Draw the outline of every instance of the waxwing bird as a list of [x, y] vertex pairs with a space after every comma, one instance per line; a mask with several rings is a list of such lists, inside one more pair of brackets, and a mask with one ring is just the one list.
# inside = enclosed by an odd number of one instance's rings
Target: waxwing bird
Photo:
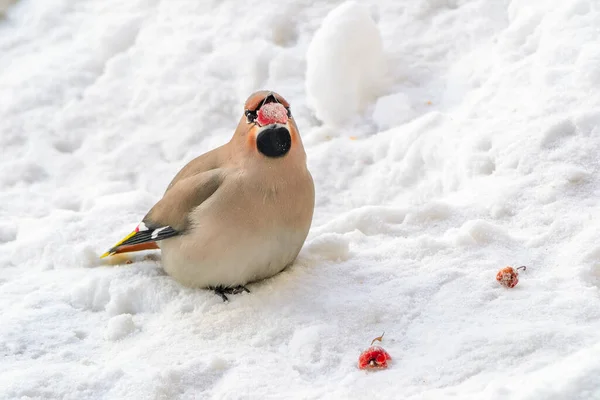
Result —
[[243, 116], [229, 142], [194, 159], [179, 171], [168, 186], [161, 200], [154, 205], [134, 230], [100, 257], [141, 250], [161, 249], [164, 271], [185, 286], [201, 288], [212, 288], [226, 301], [225, 293], [236, 293], [245, 289], [244, 284], [270, 277], [278, 273], [294, 261], [305, 241], [312, 222], [315, 197], [313, 178], [307, 168], [305, 151], [288, 102], [278, 94], [267, 91], [260, 91], [251, 95], [246, 102]]

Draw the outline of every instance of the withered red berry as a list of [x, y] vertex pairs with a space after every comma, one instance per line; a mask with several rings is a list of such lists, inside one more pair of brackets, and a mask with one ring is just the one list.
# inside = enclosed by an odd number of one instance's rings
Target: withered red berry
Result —
[[508, 288], [512, 288], [516, 286], [519, 282], [518, 275], [518, 270], [522, 269], [525, 270], [526, 268], [524, 265], [515, 269], [509, 266], [506, 267], [497, 272], [496, 279], [502, 286], [504, 286]]

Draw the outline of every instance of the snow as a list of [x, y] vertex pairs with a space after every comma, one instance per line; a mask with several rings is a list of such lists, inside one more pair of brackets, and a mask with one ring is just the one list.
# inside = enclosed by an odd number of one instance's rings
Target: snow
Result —
[[362, 113], [368, 104], [374, 100], [384, 87], [386, 79], [386, 64], [382, 40], [377, 26], [371, 16], [367, 7], [354, 1], [348, 1], [329, 12], [314, 35], [308, 47], [306, 55], [306, 92], [308, 104], [315, 111], [315, 115], [326, 124], [343, 126], [354, 119], [356, 115]]
[[4, 12], [17, 0], [0, 0], [0, 17], [1, 19], [4, 14]]
[[[600, 62], [600, 10], [594, 1], [376, 0], [367, 8], [359, 3], [295, 1], [268, 8], [256, 0], [207, 2], [21, 0], [8, 7], [0, 21], [0, 349], [0, 398], [128, 399], [133, 398], [387, 398], [424, 399], [596, 399], [600, 397], [600, 257], [599, 232]], [[248, 286], [251, 292], [231, 296], [228, 304], [209, 291], [186, 289], [164, 274], [154, 253], [136, 255], [131, 265], [123, 255], [102, 263], [98, 256], [134, 228], [162, 193], [173, 175], [190, 159], [230, 139], [249, 92], [264, 88], [276, 91], [288, 99], [305, 144], [317, 194], [314, 222], [306, 244], [295, 265], [269, 280]], [[385, 331], [381, 345], [394, 358], [388, 369], [374, 372], [357, 370], [358, 355]], [[498, 269], [526, 265], [515, 288], [503, 288], [495, 279]], [[379, 55], [385, 59], [385, 86], [371, 92], [379, 77]], [[347, 62], [339, 54], [375, 54]]]
[[135, 330], [135, 325], [132, 318], [132, 314], [119, 314], [109, 320], [105, 335], [105, 339], [113, 341], [118, 340], [124, 338]]

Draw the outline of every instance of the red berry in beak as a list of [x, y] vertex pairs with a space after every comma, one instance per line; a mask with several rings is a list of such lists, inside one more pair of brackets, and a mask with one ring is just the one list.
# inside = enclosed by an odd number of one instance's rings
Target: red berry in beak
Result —
[[261, 126], [264, 126], [277, 123], [286, 124], [288, 120], [288, 112], [285, 107], [281, 104], [276, 102], [265, 103], [259, 110], [258, 109], [256, 122]]

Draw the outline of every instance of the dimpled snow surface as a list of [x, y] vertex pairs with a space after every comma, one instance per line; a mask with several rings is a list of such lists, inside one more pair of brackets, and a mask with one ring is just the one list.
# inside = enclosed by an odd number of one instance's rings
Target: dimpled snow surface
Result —
[[[356, 2], [297, 0], [269, 6], [263, 1], [13, 0], [0, 2], [0, 399], [9, 399], [461, 399], [600, 399], [600, 72], [600, 6], [595, 0], [383, 0]], [[243, 101], [257, 89], [272, 89], [287, 99], [302, 136], [316, 188], [315, 216], [305, 245], [294, 265], [269, 280], [248, 285], [251, 292], [229, 296], [227, 304], [211, 291], [184, 288], [163, 272], [158, 250], [100, 260], [98, 256], [133, 229], [164, 192], [173, 175], [191, 159], [228, 141], [243, 113]], [[394, 358], [386, 370], [364, 371], [357, 367], [359, 355], [380, 332], [386, 332], [381, 346]], [[499, 269], [527, 265], [514, 289], [502, 287], [494, 278]]]

